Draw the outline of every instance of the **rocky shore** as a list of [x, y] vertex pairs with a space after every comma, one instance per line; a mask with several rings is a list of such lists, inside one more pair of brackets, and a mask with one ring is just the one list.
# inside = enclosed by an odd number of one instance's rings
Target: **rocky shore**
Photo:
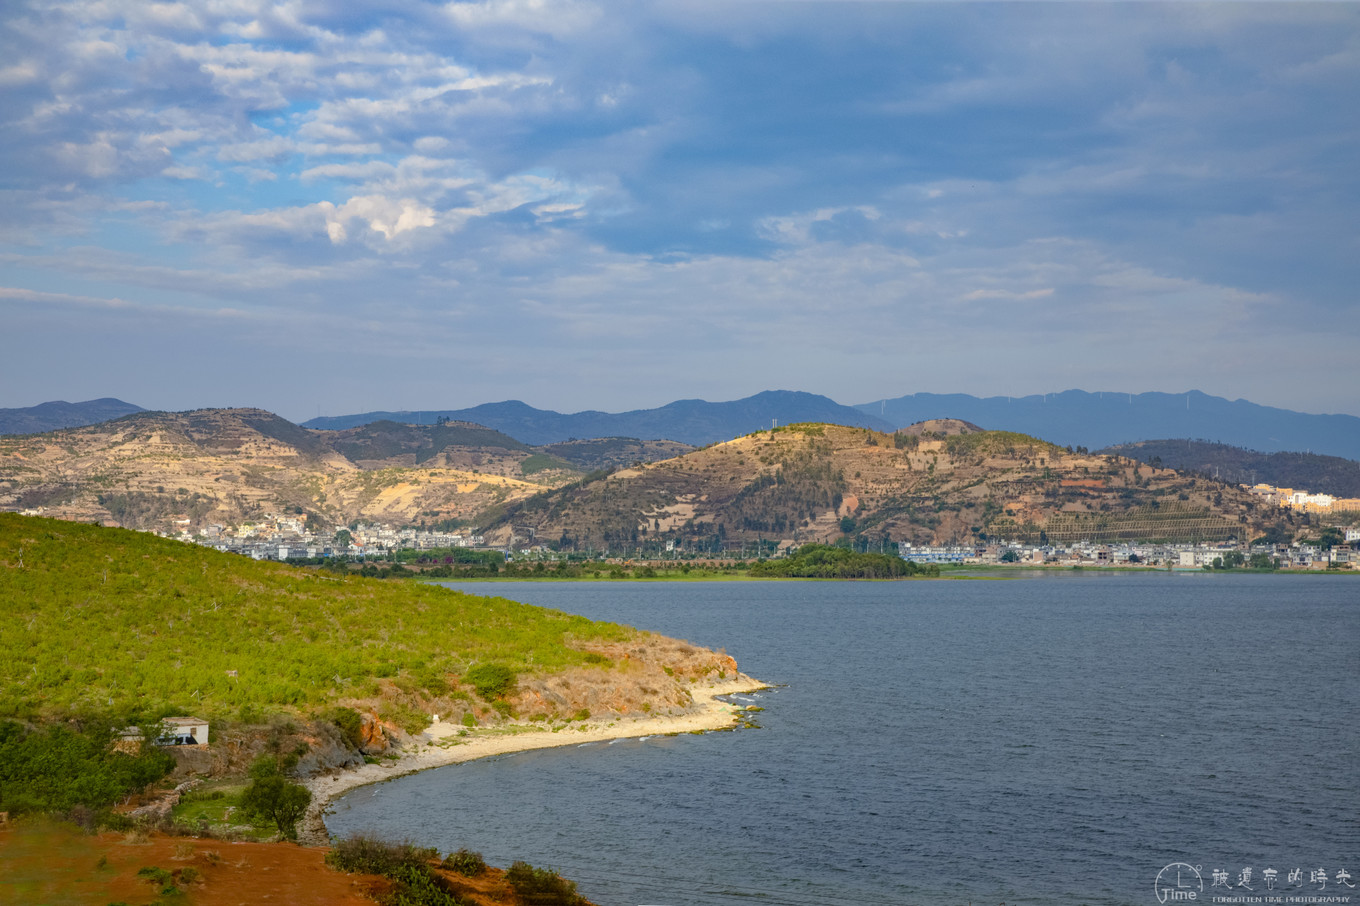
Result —
[[517, 723], [470, 731], [451, 723], [434, 723], [424, 733], [410, 738], [400, 751], [379, 761], [311, 778], [306, 783], [314, 798], [299, 828], [299, 842], [308, 845], [326, 845], [330, 839], [323, 819], [328, 805], [349, 790], [365, 785], [382, 782], [422, 770], [507, 753], [634, 737], [731, 729], [739, 725], [744, 707], [721, 700], [724, 696], [767, 688], [766, 684], [740, 673], [731, 679], [690, 685], [696, 704], [683, 714], [658, 716], [620, 716], [583, 720], [556, 731], [543, 727]]

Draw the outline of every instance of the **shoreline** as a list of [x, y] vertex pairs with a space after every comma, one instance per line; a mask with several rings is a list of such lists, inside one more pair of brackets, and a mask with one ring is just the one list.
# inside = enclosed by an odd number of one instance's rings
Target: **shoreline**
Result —
[[737, 728], [745, 708], [720, 700], [719, 696], [755, 692], [771, 686], [741, 673], [729, 681], [689, 689], [695, 694], [696, 708], [678, 715], [619, 717], [612, 720], [590, 719], [556, 731], [519, 724], [483, 729], [465, 737], [457, 735], [467, 728], [454, 724], [435, 724], [413, 738], [398, 758], [366, 764], [333, 774], [311, 778], [303, 784], [312, 792], [312, 801], [298, 827], [298, 844], [309, 846], [329, 846], [330, 839], [324, 818], [331, 802], [354, 789], [435, 768], [510, 753], [645, 736], [717, 731]]

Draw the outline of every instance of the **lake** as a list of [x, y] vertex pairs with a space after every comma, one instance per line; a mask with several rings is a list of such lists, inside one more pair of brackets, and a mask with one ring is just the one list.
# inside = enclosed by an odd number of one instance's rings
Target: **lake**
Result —
[[745, 672], [776, 686], [751, 698], [764, 708], [757, 729], [546, 750], [442, 768], [355, 791], [338, 802], [328, 824], [334, 834], [362, 830], [451, 851], [468, 846], [500, 866], [517, 859], [557, 869], [602, 906], [734, 906], [738, 904], [1135, 904], [1255, 896], [1346, 897], [1360, 875], [1360, 582], [1347, 577], [1069, 572], [1027, 575], [1007, 581], [450, 583], [473, 593], [497, 595], [652, 630], [732, 653]]

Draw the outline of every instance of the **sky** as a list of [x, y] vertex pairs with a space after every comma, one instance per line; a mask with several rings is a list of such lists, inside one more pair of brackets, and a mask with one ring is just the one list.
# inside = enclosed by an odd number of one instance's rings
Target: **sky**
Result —
[[1020, 395], [1069, 389], [1208, 393], [1310, 412], [1360, 412], [1360, 3], [1006, 3], [514, 0], [193, 0], [4, 0], [0, 23], [0, 408], [112, 396], [155, 410], [257, 405], [294, 420], [375, 410], [452, 409], [512, 398], [557, 411], [644, 409], [687, 397], [729, 401], [768, 389], [808, 390], [850, 405], [917, 392]]

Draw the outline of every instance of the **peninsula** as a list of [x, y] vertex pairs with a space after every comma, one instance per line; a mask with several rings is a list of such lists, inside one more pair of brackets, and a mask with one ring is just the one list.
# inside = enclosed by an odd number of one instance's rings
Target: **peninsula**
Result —
[[636, 736], [698, 732], [738, 726], [744, 708], [717, 698], [763, 685], [739, 672], [734, 658], [681, 640], [493, 597], [468, 595], [437, 586], [334, 575], [248, 559], [133, 531], [0, 513], [0, 598], [15, 604], [0, 611], [0, 642], [9, 655], [0, 667], [0, 810], [10, 821], [51, 814], [89, 825], [270, 836], [274, 826], [257, 816], [253, 826], [199, 825], [207, 809], [250, 816], [245, 784], [257, 785], [261, 762], [283, 773], [282, 787], [305, 789], [310, 803], [299, 828], [302, 841], [326, 844], [323, 808], [343, 791], [418, 770], [502, 753]]

